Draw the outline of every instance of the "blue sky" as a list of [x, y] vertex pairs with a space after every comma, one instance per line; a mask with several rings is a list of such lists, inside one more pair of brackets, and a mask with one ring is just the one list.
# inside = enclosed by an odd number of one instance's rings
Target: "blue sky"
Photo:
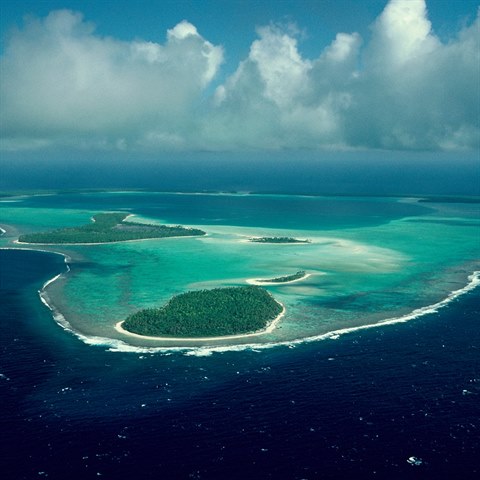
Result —
[[[368, 35], [369, 26], [386, 6], [387, 0], [174, 0], [62, 0], [4, 0], [0, 6], [0, 28], [3, 36], [13, 25], [22, 26], [25, 15], [45, 16], [53, 10], [66, 9], [83, 12], [87, 19], [96, 23], [98, 32], [103, 35], [109, 35], [125, 40], [136, 38], [160, 42], [164, 40], [166, 30], [185, 19], [196, 25], [201, 34], [213, 42], [225, 45], [234, 57], [247, 54], [250, 44], [255, 38], [255, 27], [274, 22], [289, 20], [297, 23], [299, 27], [307, 30], [309, 37], [305, 42], [311, 55], [319, 55], [321, 47], [331, 42], [339, 31], [357, 31], [363, 35]], [[429, 0], [428, 5], [429, 15], [436, 33], [445, 39], [456, 33], [463, 23], [474, 20], [479, 2], [475, 0]]]
[[14, 155], [45, 149], [78, 149], [98, 152], [110, 150], [137, 152], [285, 150], [361, 151], [437, 151], [478, 153], [480, 133], [479, 118], [479, 39], [478, 2], [467, 0], [391, 0], [291, 0], [263, 1], [230, 0], [176, 1], [7, 0], [1, 3], [0, 147]]

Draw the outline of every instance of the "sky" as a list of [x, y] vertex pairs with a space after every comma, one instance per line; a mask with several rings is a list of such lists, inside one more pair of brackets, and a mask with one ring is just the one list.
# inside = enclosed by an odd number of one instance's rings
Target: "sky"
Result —
[[4, 0], [0, 5], [0, 154], [14, 162], [16, 158], [44, 158], [68, 151], [97, 159], [115, 152], [162, 158], [178, 154], [267, 152], [322, 152], [330, 156], [336, 152], [373, 152], [401, 152], [438, 152], [440, 158], [478, 158], [480, 147], [480, 26], [478, 0], [419, 0], [216, 0], [108, 1], [78, 0]]

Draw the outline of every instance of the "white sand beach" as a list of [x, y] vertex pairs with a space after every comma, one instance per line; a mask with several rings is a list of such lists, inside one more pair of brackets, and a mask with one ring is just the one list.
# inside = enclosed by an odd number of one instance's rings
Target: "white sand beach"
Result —
[[312, 275], [313, 274], [305, 274], [304, 276], [292, 280], [279, 282], [265, 281], [261, 279], [248, 279], [247, 278], [246, 283], [259, 286], [285, 285], [293, 283], [302, 281], [306, 279]]
[[239, 339], [254, 337], [270, 333], [277, 327], [278, 323], [285, 314], [286, 310], [284, 305], [277, 301], [282, 307], [282, 311], [275, 319], [271, 321], [265, 329], [257, 332], [235, 335], [231, 335], [211, 337], [171, 337], [149, 336], [137, 334], [127, 331], [122, 327], [123, 321], [116, 323], [114, 328], [118, 332], [128, 336], [143, 339], [165, 341], [185, 342], [200, 341], [215, 341]]

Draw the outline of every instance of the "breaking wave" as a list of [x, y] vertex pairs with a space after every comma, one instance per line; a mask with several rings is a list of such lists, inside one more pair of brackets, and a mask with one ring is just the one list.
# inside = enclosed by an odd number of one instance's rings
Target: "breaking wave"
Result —
[[[88, 345], [103, 346], [107, 347], [110, 352], [157, 353], [169, 354], [180, 352], [188, 356], [204, 357], [217, 353], [248, 350], [253, 351], [259, 351], [280, 346], [292, 348], [301, 344], [324, 340], [334, 340], [343, 335], [363, 330], [382, 327], [399, 323], [404, 323], [437, 312], [462, 295], [473, 290], [480, 284], [480, 271], [475, 271], [468, 278], [468, 283], [462, 288], [451, 292], [442, 300], [433, 304], [420, 308], [402, 316], [389, 318], [376, 323], [334, 330], [323, 334], [293, 340], [267, 343], [253, 343], [237, 345], [207, 346], [182, 346], [144, 347], [131, 345], [121, 340], [104, 337], [85, 335], [74, 330], [62, 314], [49, 304], [43, 288], [40, 294], [42, 300], [51, 310], [56, 321], [63, 328], [71, 332]], [[45, 286], [58, 278], [58, 276], [48, 282]]]

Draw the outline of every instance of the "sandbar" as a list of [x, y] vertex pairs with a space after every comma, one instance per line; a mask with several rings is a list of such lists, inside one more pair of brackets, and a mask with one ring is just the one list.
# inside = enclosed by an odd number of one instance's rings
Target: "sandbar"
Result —
[[270, 285], [284, 285], [288, 284], [302, 281], [311, 276], [311, 275], [313, 275], [308, 273], [303, 276], [299, 278], [293, 280], [278, 282], [273, 282], [261, 281], [261, 279], [248, 279], [247, 278], [246, 283], [253, 285], [261, 286]]
[[284, 242], [271, 242], [253, 241], [250, 239], [260, 239], [265, 237], [249, 236], [243, 235], [241, 236], [245, 238], [242, 238], [237, 241], [241, 243], [246, 243], [260, 245], [288, 246], [311, 245], [313, 241], [308, 239], [298, 240], [300, 241]]

